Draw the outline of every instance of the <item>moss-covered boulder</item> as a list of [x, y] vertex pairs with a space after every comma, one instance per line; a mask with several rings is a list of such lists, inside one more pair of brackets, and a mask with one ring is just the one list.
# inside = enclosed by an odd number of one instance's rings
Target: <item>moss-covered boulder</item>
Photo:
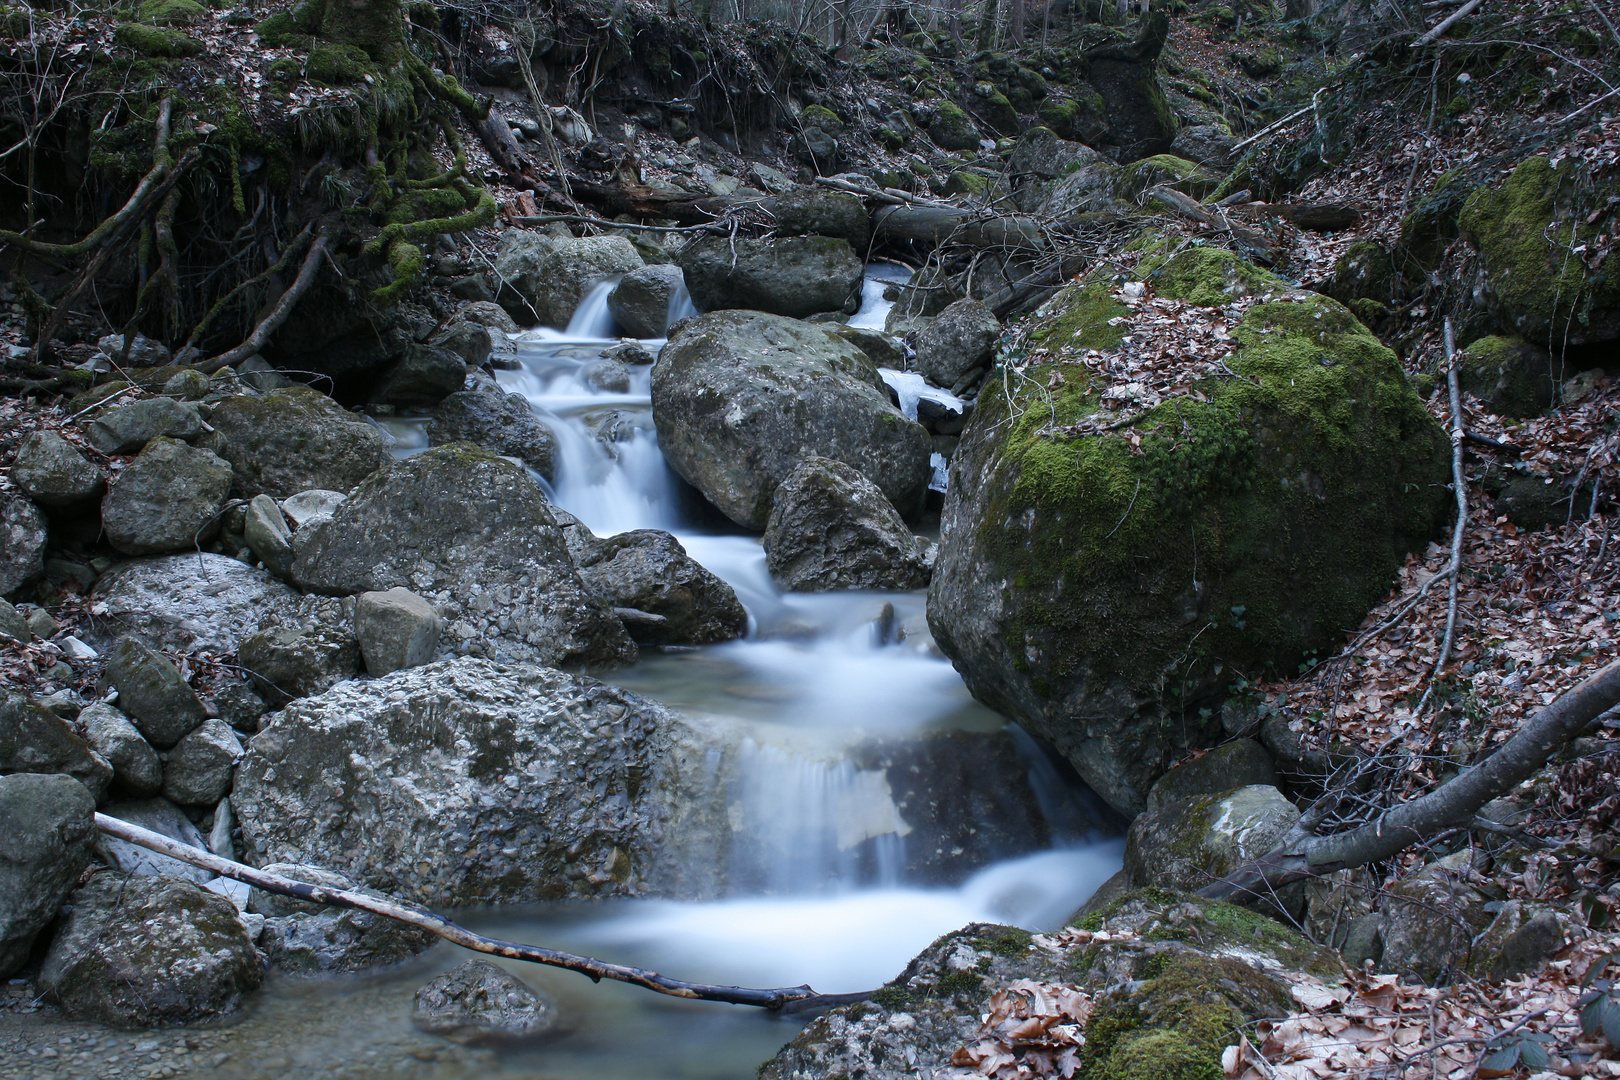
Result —
[[1273, 785], [1255, 784], [1166, 802], [1135, 818], [1127, 836], [1124, 868], [1130, 884], [1196, 890], [1271, 851], [1299, 818], [1299, 812]]
[[1363, 240], [1352, 243], [1335, 265], [1334, 274], [1322, 291], [1347, 305], [1366, 325], [1375, 325], [1385, 317], [1401, 286], [1401, 276], [1395, 272], [1395, 257], [1377, 240]]
[[950, 151], [963, 151], [977, 149], [981, 136], [971, 117], [959, 106], [948, 100], [942, 100], [935, 105], [933, 118], [928, 128], [929, 137], [942, 149]]
[[233, 396], [215, 407], [210, 420], [212, 429], [200, 443], [230, 463], [233, 472], [232, 489], [237, 498], [250, 498], [262, 492], [281, 499], [312, 488], [348, 492], [389, 460], [386, 441], [377, 428], [348, 413], [323, 394], [307, 387], [294, 387], [262, 395]]
[[1520, 418], [1539, 415], [1551, 405], [1555, 390], [1562, 377], [1563, 367], [1547, 350], [1519, 339], [1491, 336], [1474, 341], [1465, 349], [1459, 372], [1459, 381], [1462, 389], [1478, 398], [1498, 414]]
[[1461, 168], [1444, 172], [1417, 201], [1402, 221], [1397, 247], [1406, 269], [1421, 274], [1437, 267], [1445, 250], [1459, 235], [1459, 216], [1465, 203], [1477, 186]]
[[1603, 218], [1589, 224], [1596, 210], [1620, 189], [1613, 181], [1594, 183], [1577, 161], [1566, 161], [1556, 168], [1543, 156], [1533, 156], [1521, 163], [1501, 186], [1481, 188], [1468, 198], [1458, 218], [1461, 231], [1478, 249], [1483, 261], [1483, 292], [1497, 317], [1528, 341], [1576, 345], [1620, 337], [1620, 280], [1611, 266], [1591, 268], [1582, 257], [1584, 245], [1609, 226]]
[[1074, 88], [1072, 97], [1050, 96], [1039, 105], [1038, 114], [1040, 122], [1062, 138], [1076, 140], [1089, 145], [1097, 141], [1107, 129], [1105, 102], [1095, 89], [1080, 83]]
[[1134, 37], [1123, 31], [1099, 27], [1093, 29], [1101, 39], [1085, 51], [1088, 63], [1086, 79], [1101, 97], [1109, 126], [1100, 141], [1125, 162], [1167, 152], [1180, 127], [1159, 79], [1158, 58], [1169, 35], [1169, 15], [1160, 8], [1144, 19]]
[[206, 21], [208, 9], [196, 0], [145, 0], [138, 8], [138, 21], [158, 26], [192, 26]]
[[1123, 168], [1116, 181], [1116, 194], [1120, 199], [1134, 201], [1149, 188], [1159, 185], [1167, 186], [1198, 199], [1204, 198], [1219, 185], [1221, 177], [1194, 162], [1168, 154], [1159, 154], [1135, 162]]
[[[1125, 813], [1139, 813], [1151, 782], [1192, 742], [1214, 738], [1219, 724], [1203, 708], [1239, 677], [1289, 669], [1311, 650], [1328, 647], [1386, 592], [1405, 552], [1429, 539], [1443, 518], [1449, 443], [1410, 387], [1396, 358], [1339, 303], [1295, 289], [1222, 249], [1193, 248], [1166, 262], [1155, 254], [1138, 265], [1146, 279], [1125, 289], [1101, 271], [1058, 293], [1026, 326], [1020, 367], [982, 396], [953, 461], [929, 606], [930, 627], [977, 696], [1055, 745], [1106, 800]], [[1165, 325], [1148, 289], [1182, 318]]]
[[127, 22], [119, 25], [114, 33], [114, 42], [146, 56], [161, 58], [183, 58], [197, 55], [205, 51], [203, 42], [178, 30], [141, 23]]

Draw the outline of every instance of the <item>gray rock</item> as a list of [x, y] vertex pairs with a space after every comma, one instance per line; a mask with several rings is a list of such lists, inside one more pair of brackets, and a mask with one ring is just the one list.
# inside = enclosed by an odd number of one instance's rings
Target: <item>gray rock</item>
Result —
[[377, 678], [399, 669], [421, 666], [431, 661], [441, 635], [442, 621], [436, 611], [420, 597], [406, 589], [396, 587], [385, 591], [362, 593], [356, 600], [354, 615], [355, 632], [368, 674]]
[[839, 143], [834, 135], [816, 126], [808, 126], [801, 129], [791, 141], [795, 158], [802, 164], [825, 175], [836, 171], [840, 153]]
[[809, 187], [796, 187], [777, 196], [774, 205], [777, 232], [781, 235], [815, 235], [845, 240], [857, 249], [863, 248], [869, 237], [870, 225], [864, 202], [858, 195]]
[[1433, 985], [1447, 985], [1465, 973], [1469, 965], [1471, 943], [1493, 921], [1485, 909], [1486, 898], [1468, 881], [1472, 853], [1466, 850], [1439, 860], [1388, 887], [1381, 909], [1380, 935], [1383, 945], [1380, 968]]
[[929, 572], [920, 544], [879, 487], [857, 471], [831, 458], [812, 456], [803, 460], [776, 490], [764, 538], [768, 569], [778, 584], [789, 591], [822, 591], [856, 589], [915, 589], [928, 584]]
[[582, 378], [587, 384], [604, 393], [627, 393], [630, 389], [630, 374], [625, 364], [617, 359], [603, 357], [587, 365], [582, 372]]
[[377, 396], [377, 400], [408, 409], [430, 408], [448, 396], [461, 390], [466, 383], [467, 363], [456, 351], [435, 345], [413, 344], [389, 374]]
[[1062, 177], [1089, 150], [1080, 143], [1064, 140], [1049, 128], [1036, 127], [1027, 130], [1020, 135], [1008, 159], [1007, 167], [1010, 174], [1049, 181]]
[[819, 312], [840, 311], [859, 293], [864, 269], [861, 261], [847, 241], [816, 236], [773, 239], [702, 239], [690, 241], [678, 257], [696, 307], [705, 311], [743, 308], [800, 319]]
[[[163, 876], [202, 884], [212, 879], [212, 872], [129, 842], [98, 833], [96, 840], [97, 858], [125, 874]], [[165, 799], [156, 798], [115, 803], [103, 808], [106, 815], [150, 830], [186, 846], [203, 851], [208, 850], [206, 840], [182, 809]]]
[[96, 583], [95, 599], [106, 606], [108, 620], [156, 648], [174, 651], [193, 649], [234, 654], [243, 638], [263, 620], [281, 618], [295, 608], [299, 595], [267, 572], [221, 554], [202, 553], [135, 560], [111, 571]]
[[172, 359], [172, 352], [165, 346], [137, 332], [130, 340], [127, 357], [124, 353], [124, 335], [119, 332], [101, 336], [97, 342], [98, 349], [109, 358], [125, 357], [119, 362], [123, 367], [146, 368], [158, 368], [168, 365]]
[[413, 1021], [420, 1029], [461, 1042], [535, 1036], [552, 1027], [556, 1020], [554, 1005], [537, 991], [490, 961], [470, 960], [430, 981], [416, 992]]
[[1550, 527], [1561, 526], [1581, 512], [1572, 505], [1570, 482], [1560, 483], [1535, 475], [1514, 477], [1506, 483], [1495, 501], [1495, 510], [1508, 517], [1520, 530], [1537, 531]]
[[1542, 414], [1553, 401], [1555, 390], [1564, 375], [1563, 363], [1554, 361], [1546, 349], [1517, 338], [1487, 337], [1471, 343], [1462, 355], [1459, 372], [1461, 389], [1478, 397], [1491, 411], [1515, 418], [1532, 417]]
[[604, 278], [633, 271], [643, 266], [643, 260], [630, 241], [620, 236], [555, 239], [539, 261], [532, 279], [533, 296], [529, 297], [542, 323], [549, 326], [565, 327], [581, 301], [594, 285]]
[[204, 432], [203, 420], [196, 405], [166, 397], [155, 397], [111, 409], [99, 414], [86, 425], [85, 436], [92, 446], [106, 454], [120, 454], [137, 452], [155, 437], [167, 437], [187, 441], [195, 439]]
[[949, 304], [917, 337], [913, 367], [933, 384], [949, 389], [956, 385], [965, 375], [990, 363], [1001, 328], [993, 312], [978, 300], [967, 298]]
[[348, 627], [317, 623], [310, 625], [278, 625], [259, 630], [244, 639], [239, 650], [240, 662], [248, 671], [255, 686], [268, 703], [276, 708], [293, 699], [315, 695], [357, 674], [360, 666], [360, 649], [354, 635]]
[[1230, 167], [1234, 160], [1233, 148], [1239, 140], [1229, 131], [1222, 126], [1201, 124], [1181, 128], [1170, 144], [1169, 152], [1174, 155], [1199, 164], [1221, 169]]
[[767, 524], [774, 490], [804, 456], [817, 454], [843, 461], [877, 484], [902, 514], [919, 509], [931, 474], [928, 432], [896, 411], [872, 363], [854, 346], [815, 326], [767, 314], [729, 311], [705, 314], [683, 324], [663, 350], [652, 376], [652, 404], [660, 445], [673, 468], [735, 522], [759, 530]]
[[691, 559], [673, 535], [655, 530], [639, 530], [600, 540], [582, 536], [570, 547], [585, 583], [606, 597], [614, 609], [628, 609], [654, 617], [645, 620], [619, 612], [632, 637], [642, 645], [700, 645], [735, 639], [747, 632], [747, 614], [731, 587]]
[[260, 355], [252, 355], [234, 367], [240, 382], [245, 387], [264, 393], [289, 388], [295, 384]]
[[102, 502], [102, 521], [108, 541], [117, 550], [134, 556], [191, 549], [212, 539], [219, 529], [218, 513], [231, 489], [231, 469], [228, 463], [207, 450], [193, 448], [167, 437], [150, 441], [143, 451], [114, 478]]
[[[1566, 937], [1566, 931], [1555, 911], [1542, 908], [1526, 919], [1520, 914], [1517, 927], [1505, 936], [1490, 963], [1488, 974], [1494, 980], [1512, 979], [1537, 971], [1561, 949]], [[1497, 924], [1505, 922], [1509, 914], [1508, 905], [1522, 907], [1521, 901], [1511, 900], [1483, 936], [1484, 942], [1490, 942]]]
[[96, 800], [83, 785], [68, 776], [25, 773], [0, 777], [0, 820], [6, 824], [0, 831], [0, 978], [9, 975], [26, 961], [35, 935], [56, 917], [59, 907], [90, 861]]
[[1260, 744], [1250, 739], [1237, 739], [1214, 748], [1201, 757], [1184, 763], [1160, 777], [1147, 794], [1146, 809], [1152, 811], [1178, 800], [1226, 792], [1233, 788], [1257, 785], [1276, 787], [1278, 780], [1271, 756]]
[[241, 741], [223, 720], [209, 719], [182, 739], [169, 753], [163, 772], [163, 796], [181, 806], [213, 806], [227, 795], [231, 787], [233, 769], [244, 753]]
[[162, 390], [163, 395], [185, 401], [198, 401], [208, 396], [212, 389], [210, 377], [195, 369], [184, 369], [171, 376], [164, 384]]
[[44, 572], [43, 555], [48, 536], [46, 517], [29, 498], [0, 493], [0, 596], [10, 596], [40, 578]]
[[1275, 787], [1253, 785], [1171, 802], [1136, 818], [1127, 834], [1125, 868], [1133, 887], [1156, 887], [1194, 891], [1271, 850], [1299, 818], [1299, 812]]
[[9, 602], [0, 599], [0, 635], [25, 643], [31, 640], [33, 633], [28, 620]]
[[467, 317], [464, 312], [458, 314], [450, 323], [431, 337], [427, 343], [457, 355], [468, 368], [478, 368], [489, 360], [493, 352], [494, 344], [490, 328], [476, 319]]
[[[249, 892], [245, 911], [269, 918], [276, 918], [294, 914], [315, 914], [332, 909], [316, 901], [303, 900], [253, 887]], [[358, 884], [347, 876], [316, 866], [292, 863], [274, 863], [261, 867], [264, 871], [300, 882], [334, 889], [357, 890]]]
[[491, 301], [475, 301], [463, 305], [456, 313], [456, 319], [466, 322], [475, 323], [493, 331], [505, 334], [518, 334], [522, 329], [500, 305]]
[[232, 800], [242, 828], [247, 861], [257, 866], [279, 861], [318, 864], [386, 893], [433, 906], [529, 902], [573, 896], [622, 895], [636, 888], [656, 854], [659, 771], [679, 720], [661, 706], [624, 691], [553, 670], [464, 658], [393, 673], [381, 679], [340, 685], [320, 697], [296, 701], [277, 714], [252, 742], [238, 772]]
[[26, 619], [26, 629], [38, 639], [50, 639], [55, 637], [62, 628], [60, 623], [45, 609], [41, 607], [34, 607], [29, 612]]
[[70, 1016], [118, 1027], [154, 1027], [216, 1019], [236, 1012], [244, 995], [259, 987], [264, 973], [251, 939], [232, 902], [191, 882], [161, 877], [101, 873], [71, 895], [72, 911], [52, 945], [40, 972], [39, 987]]
[[366, 911], [326, 909], [311, 913], [295, 913], [267, 919], [259, 944], [274, 969], [293, 976], [324, 976], [364, 971], [395, 964], [426, 951], [439, 939], [429, 931]]
[[95, 500], [104, 490], [106, 479], [102, 471], [88, 460], [74, 445], [55, 432], [39, 430], [28, 437], [19, 450], [11, 474], [12, 481], [37, 503], [48, 508], [65, 508], [83, 505]]
[[216, 405], [209, 420], [214, 429], [198, 442], [230, 463], [233, 473], [232, 494], [243, 499], [264, 492], [279, 499], [313, 488], [346, 492], [389, 460], [386, 438], [379, 429], [348, 413], [328, 397], [306, 387], [294, 387], [258, 396], [239, 395]]
[[672, 298], [684, 287], [684, 275], [679, 267], [669, 264], [657, 264], [633, 270], [625, 274], [608, 298], [609, 311], [623, 333], [633, 338], [660, 338], [667, 335]]
[[316, 517], [329, 517], [347, 497], [345, 493], [322, 489], [311, 489], [288, 497], [280, 503], [283, 514], [292, 521], [295, 528], [300, 528]]
[[112, 767], [81, 738], [70, 724], [27, 695], [0, 687], [0, 776], [18, 773], [66, 774], [81, 782], [98, 800], [105, 791], [112, 776]]
[[206, 710], [193, 690], [170, 660], [131, 636], [124, 636], [116, 642], [108, 658], [107, 674], [119, 693], [118, 704], [147, 740], [158, 749], [171, 748], [207, 718]]
[[603, 357], [617, 360], [629, 366], [649, 366], [655, 362], [656, 357], [638, 341], [627, 340], [603, 350]]
[[515, 457], [550, 481], [555, 476], [556, 444], [554, 434], [536, 415], [531, 404], [520, 394], [509, 394], [497, 388], [462, 391], [448, 396], [436, 407], [427, 426], [429, 444], [435, 446], [457, 442], [471, 442], [497, 455]]
[[163, 783], [163, 767], [156, 752], [124, 714], [112, 706], [104, 703], [95, 703], [81, 712], [77, 720], [89, 745], [111, 764], [113, 771], [114, 790], [127, 796], [141, 798], [157, 794]]
[[409, 587], [441, 611], [453, 649], [548, 663], [612, 664], [633, 661], [636, 647], [604, 603], [582, 583], [567, 553], [541, 489], [523, 468], [462, 442], [396, 462], [361, 485], [332, 517], [311, 523], [296, 534], [295, 578], [307, 589], [333, 595]]
[[259, 718], [269, 711], [269, 707], [248, 682], [231, 681], [214, 687], [213, 692], [216, 709], [220, 717], [236, 731], [250, 735], [257, 732]]
[[1065, 220], [1085, 213], [1106, 210], [1115, 203], [1114, 194], [1121, 170], [1119, 166], [1096, 152], [1085, 148], [1072, 162], [1074, 169], [1062, 177], [1041, 188], [1043, 197], [1039, 204], [1028, 208]]
[[291, 535], [279, 506], [273, 498], [262, 493], [253, 497], [246, 509], [243, 534], [248, 547], [269, 571], [282, 578], [290, 577], [293, 555]]
[[513, 227], [502, 234], [496, 252], [493, 272], [497, 286], [496, 302], [521, 326], [531, 326], [543, 321], [536, 302], [539, 292], [539, 269], [544, 257], [558, 241], [556, 237]]
[[904, 368], [905, 350], [903, 343], [887, 333], [869, 329], [836, 324], [828, 327], [831, 332], [854, 345], [864, 353], [876, 367], [898, 370]]

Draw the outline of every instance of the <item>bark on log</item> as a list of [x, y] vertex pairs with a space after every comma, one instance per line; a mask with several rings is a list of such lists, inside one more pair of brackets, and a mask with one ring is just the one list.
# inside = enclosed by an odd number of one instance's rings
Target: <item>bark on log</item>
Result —
[[937, 245], [948, 240], [974, 247], [1043, 250], [1049, 246], [1041, 223], [1033, 217], [1010, 215], [986, 215], [980, 211], [948, 206], [895, 206], [881, 208], [872, 214], [873, 233], [881, 239], [902, 240]]
[[477, 128], [480, 140], [496, 162], [512, 181], [521, 186], [533, 183], [534, 165], [523, 151], [508, 123], [496, 108], [491, 108]]
[[1602, 714], [1620, 704], [1620, 662], [1616, 660], [1532, 716], [1517, 733], [1480, 764], [1422, 797], [1393, 807], [1368, 824], [1346, 832], [1324, 836], [1294, 835], [1273, 851], [1199, 891], [1205, 897], [1243, 902], [1269, 896], [1284, 885], [1389, 858], [1428, 838], [1469, 824], [1482, 807], [1531, 778], [1556, 752]]

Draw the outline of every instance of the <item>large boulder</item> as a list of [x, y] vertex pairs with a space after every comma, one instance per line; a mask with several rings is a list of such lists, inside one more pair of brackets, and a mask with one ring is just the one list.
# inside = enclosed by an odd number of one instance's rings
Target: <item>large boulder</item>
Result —
[[1394, 972], [1431, 985], [1444, 985], [1454, 982], [1469, 970], [1473, 942], [1493, 921], [1486, 908], [1489, 899], [1470, 882], [1471, 852], [1466, 850], [1436, 861], [1390, 886], [1381, 906], [1379, 932], [1383, 948], [1379, 970]]
[[134, 556], [191, 549], [210, 540], [219, 530], [218, 513], [231, 490], [231, 465], [208, 450], [193, 448], [182, 442], [162, 437], [154, 439], [114, 478], [102, 502], [102, 521], [109, 544], [120, 551]]
[[769, 572], [782, 588], [792, 591], [822, 591], [856, 589], [915, 589], [927, 584], [929, 571], [921, 545], [879, 487], [850, 466], [829, 458], [813, 456], [804, 459], [776, 489], [764, 537]]
[[72, 910], [50, 948], [38, 978], [41, 990], [69, 1016], [117, 1027], [154, 1027], [214, 1020], [238, 1011], [243, 995], [260, 987], [264, 972], [250, 936], [231, 901], [191, 882], [158, 876], [129, 876], [104, 871], [70, 895]]
[[[1127, 289], [1098, 273], [1056, 295], [1030, 324], [1028, 341], [1044, 350], [1003, 393], [982, 395], [953, 460], [929, 605], [930, 627], [976, 696], [1054, 744], [1108, 803], [1129, 814], [1141, 812], [1149, 785], [1192, 742], [1215, 741], [1219, 728], [1198, 711], [1238, 674], [1289, 669], [1309, 650], [1329, 647], [1384, 595], [1406, 551], [1427, 541], [1443, 520], [1449, 443], [1405, 379], [1397, 358], [1335, 301], [1294, 289], [1223, 250], [1200, 247], [1138, 267], [1184, 321], [1165, 325], [1140, 284]], [[1110, 364], [1184, 348], [1194, 359], [1164, 378], [1111, 374]], [[1228, 324], [1218, 310], [1241, 299]]]
[[483, 386], [451, 394], [437, 405], [427, 425], [428, 444], [435, 446], [456, 442], [470, 442], [498, 455], [514, 457], [549, 480], [555, 478], [556, 442], [553, 433], [537, 416], [528, 400], [518, 393], [508, 394], [496, 387]]
[[556, 1022], [555, 1006], [536, 990], [490, 961], [473, 959], [432, 979], [416, 992], [413, 1022], [420, 1029], [461, 1042], [531, 1037], [543, 1033]]
[[686, 322], [666, 345], [652, 374], [652, 404], [660, 445], [673, 468], [736, 523], [761, 530], [768, 522], [774, 490], [804, 457], [815, 454], [843, 461], [875, 483], [903, 515], [919, 510], [931, 473], [928, 432], [894, 408], [871, 360], [852, 345], [814, 325], [756, 312], [712, 312]]
[[1299, 811], [1273, 786], [1253, 785], [1172, 801], [1136, 817], [1127, 835], [1124, 869], [1131, 886], [1169, 888], [1194, 892], [1272, 850], [1299, 818]]
[[55, 509], [70, 508], [94, 501], [104, 490], [106, 479], [101, 469], [92, 463], [71, 443], [53, 431], [38, 431], [28, 437], [19, 450], [11, 474], [11, 479], [27, 495], [42, 506]]
[[0, 777], [0, 820], [6, 823], [0, 831], [0, 978], [12, 974], [27, 958], [35, 935], [55, 918], [61, 903], [90, 862], [96, 800], [84, 786], [69, 776], [26, 773]]
[[577, 530], [580, 540], [569, 546], [584, 582], [604, 596], [618, 612], [633, 638], [640, 644], [660, 646], [710, 644], [740, 637], [747, 632], [748, 616], [733, 589], [690, 557], [672, 534], [656, 530], [638, 530], [603, 539], [586, 538]]
[[230, 792], [234, 767], [244, 754], [242, 744], [230, 727], [223, 720], [209, 719], [179, 741], [169, 753], [164, 769], [162, 795], [176, 804], [184, 806], [213, 807]]
[[964, 298], [949, 305], [917, 335], [913, 368], [934, 384], [950, 390], [971, 373], [989, 365], [1001, 328], [993, 312], [978, 299]]
[[864, 247], [869, 237], [870, 225], [864, 202], [859, 195], [813, 187], [796, 187], [777, 196], [774, 202], [775, 227], [779, 235], [814, 235], [845, 240], [857, 249]]
[[283, 708], [251, 742], [232, 796], [250, 863], [316, 863], [373, 888], [429, 905], [524, 903], [586, 895], [622, 895], [638, 888], [659, 836], [655, 777], [678, 721], [661, 706], [587, 678], [526, 666], [498, 667], [485, 659], [463, 658], [397, 672], [371, 682], [346, 684]]
[[468, 366], [462, 355], [452, 349], [431, 344], [412, 344], [387, 376], [375, 398], [384, 403], [407, 409], [423, 409], [432, 407], [448, 396], [460, 391], [465, 384]]
[[66, 774], [81, 783], [98, 799], [105, 791], [112, 776], [112, 767], [64, 720], [27, 695], [0, 687], [0, 775], [21, 773]]
[[1251, 739], [1236, 739], [1211, 749], [1208, 753], [1179, 765], [1159, 778], [1147, 794], [1146, 809], [1150, 812], [1176, 801], [1224, 793], [1235, 787], [1263, 786], [1276, 787], [1278, 779], [1273, 759], [1261, 744]]
[[532, 295], [529, 299], [543, 324], [558, 327], [567, 325], [581, 301], [595, 284], [605, 278], [633, 271], [643, 266], [643, 260], [630, 241], [621, 236], [556, 239], [539, 259], [537, 268], [531, 279]]
[[679, 262], [695, 305], [702, 311], [745, 308], [796, 318], [842, 309], [860, 290], [864, 266], [847, 240], [813, 235], [771, 240], [710, 238], [691, 241], [680, 253]]
[[199, 698], [171, 660], [133, 637], [127, 636], [118, 640], [109, 654], [106, 673], [118, 693], [119, 705], [147, 740], [160, 749], [172, 747], [207, 719], [207, 713]]
[[671, 264], [658, 264], [635, 269], [624, 275], [608, 298], [609, 310], [622, 332], [634, 338], [658, 338], [666, 336], [669, 324], [672, 301], [684, 287], [684, 275], [679, 267]]
[[1160, 9], [1145, 17], [1134, 38], [1118, 30], [1097, 27], [1098, 41], [1086, 49], [1087, 80], [1102, 98], [1109, 126], [1100, 143], [1125, 163], [1167, 152], [1178, 131], [1178, 124], [1159, 79], [1157, 61], [1168, 37], [1169, 15]]
[[314, 487], [347, 492], [388, 461], [387, 439], [378, 428], [345, 411], [330, 398], [308, 387], [292, 387], [260, 396], [237, 395], [216, 405], [209, 421], [214, 430], [199, 440], [199, 445], [213, 451], [230, 463], [233, 474], [232, 492], [238, 498], [249, 498], [263, 492], [280, 499]]
[[112, 570], [97, 581], [94, 597], [112, 624], [156, 648], [175, 651], [195, 649], [223, 653], [235, 653], [242, 639], [264, 619], [284, 616], [296, 607], [299, 594], [264, 570], [254, 568], [225, 555], [201, 553], [134, 560]]
[[0, 492], [0, 596], [10, 596], [42, 576], [44, 571], [43, 555], [48, 536], [47, 521], [40, 509], [28, 498]]
[[532, 326], [542, 321], [537, 305], [539, 269], [542, 261], [557, 241], [555, 237], [519, 228], [512, 228], [503, 233], [498, 244], [493, 267], [497, 290], [496, 300], [519, 326]]
[[1555, 390], [1563, 377], [1563, 364], [1555, 361], [1547, 350], [1517, 338], [1506, 338], [1491, 336], [1474, 341], [1464, 350], [1459, 369], [1460, 389], [1477, 396], [1493, 412], [1513, 418], [1526, 418], [1540, 415], [1552, 404]]
[[330, 517], [311, 521], [296, 533], [294, 576], [308, 590], [341, 595], [403, 587], [412, 589], [441, 611], [451, 645], [461, 652], [550, 663], [607, 664], [634, 661], [636, 647], [605, 603], [579, 579], [539, 485], [519, 466], [465, 443], [456, 443], [398, 461], [364, 481]]

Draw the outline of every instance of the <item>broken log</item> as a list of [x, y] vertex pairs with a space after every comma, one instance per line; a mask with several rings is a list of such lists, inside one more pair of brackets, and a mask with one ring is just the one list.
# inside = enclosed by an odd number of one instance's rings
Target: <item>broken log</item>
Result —
[[1036, 218], [1017, 215], [988, 215], [983, 212], [956, 207], [908, 205], [881, 208], [872, 214], [873, 235], [888, 240], [906, 240], [935, 245], [949, 241], [982, 248], [1007, 248], [1023, 250], [1044, 250], [1049, 246], [1042, 223]]

